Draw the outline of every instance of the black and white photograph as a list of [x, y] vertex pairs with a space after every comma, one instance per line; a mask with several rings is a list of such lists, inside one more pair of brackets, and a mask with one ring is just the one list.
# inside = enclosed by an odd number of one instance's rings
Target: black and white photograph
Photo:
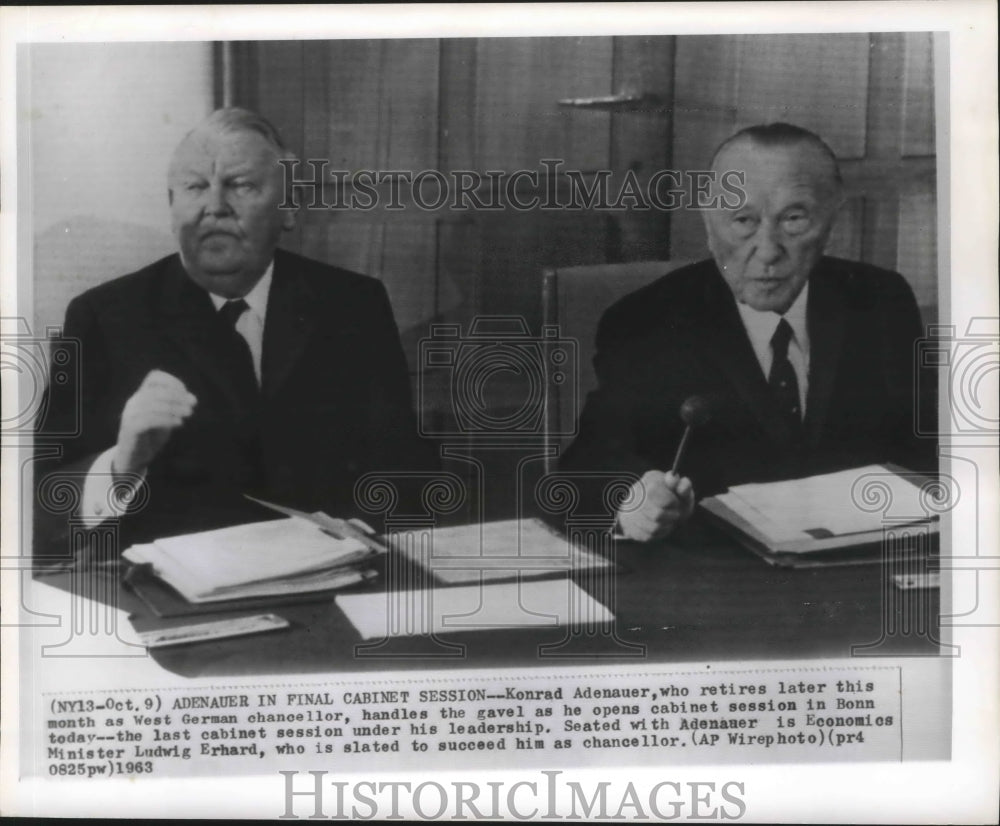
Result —
[[295, 818], [997, 822], [998, 483], [997, 128], [995, 4], [871, 3], [500, 6], [290, 7], [287, 17], [264, 7], [5, 9], [3, 52], [3, 763], [0, 777], [4, 814]]

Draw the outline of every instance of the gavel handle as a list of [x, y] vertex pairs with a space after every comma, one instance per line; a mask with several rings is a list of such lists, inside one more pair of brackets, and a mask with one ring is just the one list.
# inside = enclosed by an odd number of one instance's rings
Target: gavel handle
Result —
[[692, 428], [689, 424], [685, 429], [677, 450], [672, 467], [672, 472], [677, 476], [692, 430]]

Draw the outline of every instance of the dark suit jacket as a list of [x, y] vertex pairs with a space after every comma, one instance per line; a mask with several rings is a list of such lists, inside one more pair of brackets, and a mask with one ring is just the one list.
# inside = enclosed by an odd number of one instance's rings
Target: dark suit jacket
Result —
[[712, 260], [685, 267], [625, 297], [606, 312], [598, 327], [595, 366], [600, 385], [587, 399], [577, 438], [561, 460], [564, 470], [637, 473], [669, 469], [684, 429], [678, 410], [687, 397], [699, 393], [713, 400], [714, 420], [694, 432], [681, 472], [692, 479], [697, 496], [711, 495], [736, 484], [796, 477], [887, 460], [928, 471], [935, 465], [936, 444], [914, 436], [914, 414], [919, 403], [924, 424], [934, 422], [936, 377], [932, 371], [915, 379], [915, 344], [923, 330], [913, 293], [901, 275], [861, 263], [823, 257], [811, 275], [807, 312], [810, 347], [809, 387], [802, 439], [796, 442], [781, 419], [741, 321], [733, 295]]
[[[241, 494], [249, 493], [307, 511], [321, 509], [339, 517], [360, 513], [353, 500], [353, 485], [366, 471], [395, 472], [432, 467], [432, 454], [417, 436], [417, 424], [412, 411], [408, 371], [386, 292], [380, 281], [277, 250], [263, 338], [262, 387], [257, 405], [248, 405], [222, 355], [221, 328], [209, 295], [189, 279], [176, 254], [88, 291], [69, 303], [63, 338], [79, 340], [79, 348], [66, 351], [78, 359], [79, 389], [53, 385], [39, 443], [46, 444], [45, 433], [63, 430], [76, 409], [82, 414], [80, 436], [57, 440], [64, 454], [60, 469], [85, 471], [97, 454], [115, 444], [122, 408], [153, 368], [178, 377], [197, 398], [196, 409], [148, 469], [149, 500], [142, 512], [123, 520], [123, 543], [267, 516], [246, 503]], [[36, 469], [36, 482], [47, 468]], [[54, 521], [65, 528], [66, 518]]]

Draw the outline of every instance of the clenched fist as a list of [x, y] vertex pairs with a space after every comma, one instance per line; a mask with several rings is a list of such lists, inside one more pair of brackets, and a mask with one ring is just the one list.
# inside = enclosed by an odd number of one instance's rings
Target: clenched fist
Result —
[[180, 380], [164, 371], [154, 370], [147, 374], [138, 390], [128, 400], [123, 411], [112, 466], [114, 473], [143, 473], [166, 444], [172, 432], [182, 424], [192, 413], [197, 401]]
[[624, 535], [629, 539], [643, 542], [666, 536], [680, 523], [690, 516], [694, 508], [694, 490], [688, 477], [679, 477], [672, 472], [648, 471], [633, 485], [629, 501], [641, 503], [637, 507], [619, 511], [618, 522]]

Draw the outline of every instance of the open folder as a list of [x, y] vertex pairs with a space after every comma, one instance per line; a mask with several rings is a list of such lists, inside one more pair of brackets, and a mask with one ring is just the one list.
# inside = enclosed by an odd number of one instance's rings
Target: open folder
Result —
[[733, 486], [726, 493], [704, 499], [699, 505], [717, 524], [745, 545], [773, 564], [798, 567], [880, 561], [883, 552], [897, 552], [901, 547], [891, 539], [905, 534], [927, 538], [937, 535], [939, 528], [938, 517], [925, 506], [926, 495], [920, 484], [928, 479], [890, 466], [871, 465], [812, 477], [768, 483]]

